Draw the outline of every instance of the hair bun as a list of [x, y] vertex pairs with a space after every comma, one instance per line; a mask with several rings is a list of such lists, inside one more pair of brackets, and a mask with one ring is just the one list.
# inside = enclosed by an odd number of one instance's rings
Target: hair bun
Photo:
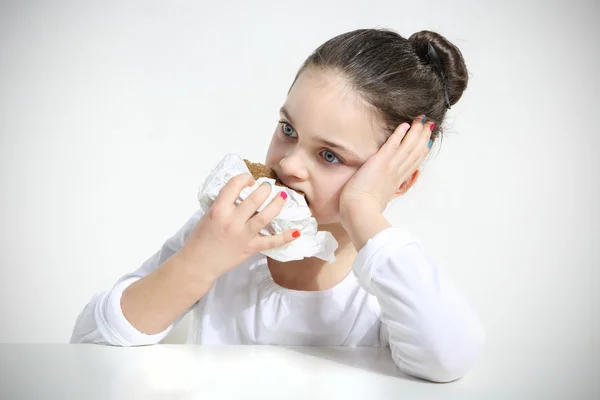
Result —
[[461, 97], [467, 86], [468, 80], [468, 72], [461, 51], [443, 36], [435, 32], [429, 31], [421, 31], [411, 35], [408, 39], [415, 49], [417, 55], [428, 63], [433, 65], [428, 55], [428, 46], [431, 45], [437, 54], [441, 62], [441, 71], [446, 82], [450, 105], [456, 104]]

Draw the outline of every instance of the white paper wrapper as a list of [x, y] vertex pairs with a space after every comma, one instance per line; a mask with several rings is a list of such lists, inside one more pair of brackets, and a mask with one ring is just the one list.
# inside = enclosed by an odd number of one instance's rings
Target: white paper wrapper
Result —
[[[247, 187], [242, 190], [236, 204], [244, 200], [265, 181], [269, 181], [272, 185], [272, 191], [268, 198], [256, 211], [260, 212], [280, 191], [285, 191], [288, 195], [282, 210], [259, 234], [266, 235], [274, 235], [293, 229], [301, 230], [301, 237], [283, 246], [261, 252], [266, 256], [282, 262], [297, 260], [309, 257], [317, 257], [331, 263], [335, 261], [334, 253], [339, 245], [331, 233], [317, 230], [318, 226], [316, 219], [312, 215], [304, 197], [298, 193], [286, 187], [277, 186], [274, 179], [264, 178], [258, 178], [254, 187]], [[208, 176], [199, 190], [198, 199], [201, 209], [206, 212], [210, 209], [221, 190], [230, 179], [237, 175], [250, 172], [243, 159], [233, 154], [229, 154], [221, 160], [217, 166]]]

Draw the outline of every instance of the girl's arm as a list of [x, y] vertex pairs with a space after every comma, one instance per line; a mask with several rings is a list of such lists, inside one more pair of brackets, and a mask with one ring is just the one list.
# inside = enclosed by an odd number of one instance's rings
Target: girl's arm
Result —
[[384, 343], [389, 341], [393, 359], [400, 369], [408, 374], [436, 382], [448, 382], [462, 377], [474, 364], [481, 350], [485, 336], [475, 310], [447, 279], [443, 278], [437, 265], [424, 252], [420, 244], [404, 230], [391, 228], [382, 213], [389, 201], [407, 191], [417, 179], [419, 167], [428, 153], [434, 124], [421, 115], [412, 124], [402, 123], [374, 155], [369, 158], [347, 182], [340, 195], [340, 210], [341, 222], [359, 253], [352, 267], [365, 290], [376, 297], [380, 305]]
[[359, 252], [352, 268], [364, 289], [376, 297], [381, 308], [382, 342], [389, 343], [393, 360], [402, 371], [410, 375], [436, 382], [448, 382], [463, 377], [475, 364], [485, 340], [485, 334], [476, 311], [462, 294], [457, 291], [450, 281], [442, 276], [437, 264], [424, 251], [420, 244], [405, 229], [391, 228], [380, 212], [370, 213], [363, 208], [361, 212], [346, 220], [347, 229]]
[[97, 294], [83, 311], [76, 324], [71, 342], [88, 342], [121, 345], [140, 345], [156, 343], [165, 337], [174, 324], [207, 292], [218, 277], [242, 264], [256, 253], [287, 244], [297, 238], [295, 229], [270, 236], [261, 236], [259, 232], [282, 211], [286, 197], [282, 195], [275, 196], [259, 213], [258, 208], [266, 202], [272, 191], [271, 186], [265, 183], [261, 185], [237, 206], [236, 202], [242, 189], [248, 186], [253, 186], [257, 183], [250, 174], [239, 174], [228, 181], [206, 214], [199, 210], [179, 232], [165, 243], [160, 251], [142, 265], [138, 271], [122, 278], [111, 291]]
[[165, 242], [160, 250], [149, 259], [136, 271], [121, 278], [111, 290], [95, 294], [76, 320], [70, 343], [94, 343], [127, 346], [155, 344], [162, 340], [210, 287], [209, 282], [197, 282], [188, 278], [185, 264], [179, 261], [178, 252], [183, 246], [191, 231], [204, 214], [199, 209], [176, 234]]

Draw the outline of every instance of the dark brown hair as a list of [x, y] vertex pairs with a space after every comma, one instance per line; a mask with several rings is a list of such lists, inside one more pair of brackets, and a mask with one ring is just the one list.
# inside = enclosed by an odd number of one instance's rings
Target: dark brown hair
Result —
[[[436, 123], [432, 136], [433, 141], [441, 135], [443, 122], [447, 109], [460, 99], [468, 81], [468, 74], [462, 54], [458, 48], [437, 32], [423, 31], [413, 34], [407, 39], [390, 30], [384, 29], [361, 29], [342, 34], [329, 40], [317, 48], [307, 59], [299, 70], [294, 82], [306, 68], [331, 69], [342, 74], [348, 81], [350, 85], [378, 114], [388, 136], [403, 122], [411, 123], [421, 113]], [[429, 45], [432, 46], [441, 64], [439, 70], [428, 53]], [[443, 90], [447, 90], [448, 97], [447, 101]]]

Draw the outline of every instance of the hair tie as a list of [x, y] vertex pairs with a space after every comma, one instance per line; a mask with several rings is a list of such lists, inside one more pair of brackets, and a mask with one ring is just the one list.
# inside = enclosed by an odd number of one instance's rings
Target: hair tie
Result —
[[436, 51], [432, 45], [428, 43], [427, 57], [436, 69], [440, 75], [442, 79], [444, 94], [448, 110], [451, 108], [451, 104], [449, 98], [447, 87], [447, 80], [442, 68], [442, 64], [440, 59]]

